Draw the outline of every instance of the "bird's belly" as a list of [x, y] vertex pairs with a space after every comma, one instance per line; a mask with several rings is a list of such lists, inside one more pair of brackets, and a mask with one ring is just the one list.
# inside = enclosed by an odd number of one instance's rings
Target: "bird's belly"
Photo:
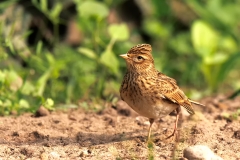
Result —
[[137, 100], [133, 102], [134, 101], [129, 100], [125, 100], [126, 103], [135, 111], [139, 114], [148, 118], [160, 118], [170, 114], [173, 111], [179, 106], [176, 104], [163, 101], [161, 101], [154, 103], [150, 100], [145, 99], [145, 101], [143, 97], [143, 99]]

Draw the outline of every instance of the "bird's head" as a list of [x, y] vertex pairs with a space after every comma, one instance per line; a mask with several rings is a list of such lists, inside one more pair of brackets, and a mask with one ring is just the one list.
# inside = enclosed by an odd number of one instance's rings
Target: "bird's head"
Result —
[[154, 61], [151, 53], [152, 49], [151, 45], [147, 44], [140, 44], [131, 48], [126, 54], [120, 55], [121, 57], [125, 59], [127, 66], [128, 71], [137, 73], [141, 74], [142, 73], [146, 73], [150, 71], [155, 69], [154, 66]]

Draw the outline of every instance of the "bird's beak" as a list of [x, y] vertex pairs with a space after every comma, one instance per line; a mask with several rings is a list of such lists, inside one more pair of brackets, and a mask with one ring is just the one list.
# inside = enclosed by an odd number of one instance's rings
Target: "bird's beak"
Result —
[[127, 54], [123, 54], [119, 56], [122, 57], [124, 59], [128, 59], [129, 57], [128, 58]]

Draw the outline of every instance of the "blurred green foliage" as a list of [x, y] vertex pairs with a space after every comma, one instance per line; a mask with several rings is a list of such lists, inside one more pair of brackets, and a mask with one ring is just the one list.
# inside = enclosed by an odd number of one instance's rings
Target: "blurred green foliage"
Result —
[[[133, 46], [140, 43], [146, 43], [141, 36], [142, 31], [150, 37], [157, 69], [178, 80], [179, 85], [188, 87], [188, 95], [196, 98], [200, 93], [207, 94], [219, 91], [231, 91], [240, 87], [239, 74], [240, 65], [239, 38], [239, 22], [240, 10], [238, 9], [239, 1], [226, 1], [222, 0], [206, 1], [188, 0], [184, 1], [170, 0], [152, 0], [147, 2], [137, 1], [136, 5], [140, 8], [142, 13], [141, 24], [137, 25], [125, 17], [121, 18], [121, 14], [113, 16], [113, 11], [117, 11], [125, 1], [117, 0], [104, 0], [100, 1], [94, 0], [65, 0], [61, 3], [57, 1], [51, 1], [51, 8], [48, 0], [31, 0], [32, 4], [53, 24], [53, 36], [42, 28], [51, 46], [47, 46], [44, 40], [38, 38], [34, 45], [29, 45], [27, 39], [33, 32], [29, 27], [32, 16], [26, 9], [17, 4], [18, 1], [8, 1], [0, 3], [1, 18], [0, 29], [1, 34], [0, 57], [1, 61], [0, 68], [0, 115], [9, 115], [13, 110], [19, 113], [27, 111], [34, 112], [41, 104], [52, 110], [56, 106], [69, 106], [67, 104], [84, 104], [78, 100], [88, 100], [97, 102], [101, 99], [109, 101], [115, 100], [118, 95], [118, 90], [126, 68], [124, 61], [117, 56], [120, 54], [125, 53]], [[76, 15], [72, 18], [77, 25], [81, 39], [78, 46], [73, 46], [60, 38], [60, 25], [67, 25], [67, 21], [59, 16], [64, 13], [65, 1], [73, 3], [76, 9]], [[109, 21], [112, 15], [116, 22]]]

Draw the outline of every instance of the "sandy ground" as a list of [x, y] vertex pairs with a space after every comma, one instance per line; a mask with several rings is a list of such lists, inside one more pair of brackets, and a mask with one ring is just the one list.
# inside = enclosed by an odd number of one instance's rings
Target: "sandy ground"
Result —
[[110, 160], [133, 159], [160, 159], [180, 159], [183, 155], [183, 149], [190, 145], [201, 144], [206, 145], [212, 149], [216, 154], [226, 160], [240, 160], [240, 116], [235, 114], [240, 107], [240, 97], [230, 100], [219, 102], [222, 96], [214, 97], [205, 98], [201, 102], [207, 105], [206, 108], [194, 106], [197, 114], [190, 116], [185, 112], [183, 112], [179, 125], [178, 135], [169, 139], [165, 139], [173, 130], [175, 116], [168, 116], [155, 122], [153, 126], [153, 143], [146, 143], [147, 133], [149, 123], [147, 119], [139, 116], [133, 111], [122, 101], [118, 102], [116, 106], [108, 107], [104, 110], [100, 112], [85, 112], [80, 109], [65, 111], [56, 111], [44, 117], [36, 117], [31, 114], [26, 114], [16, 117], [0, 117], [0, 160], [27, 159], [40, 159], [44, 160], [51, 159], [95, 159]]

